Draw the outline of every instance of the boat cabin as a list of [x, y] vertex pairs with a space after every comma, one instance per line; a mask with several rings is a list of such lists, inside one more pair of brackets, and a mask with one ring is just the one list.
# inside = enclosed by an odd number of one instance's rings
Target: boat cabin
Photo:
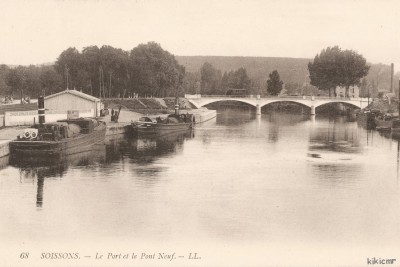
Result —
[[95, 119], [84, 118], [80, 118], [76, 119], [72, 119], [62, 120], [52, 123], [38, 124], [33, 127], [38, 130], [34, 137], [32, 134], [27, 135], [25, 130], [24, 135], [18, 137], [18, 139], [45, 141], [58, 141], [64, 139], [71, 138], [79, 134], [88, 134], [93, 132], [98, 123]]

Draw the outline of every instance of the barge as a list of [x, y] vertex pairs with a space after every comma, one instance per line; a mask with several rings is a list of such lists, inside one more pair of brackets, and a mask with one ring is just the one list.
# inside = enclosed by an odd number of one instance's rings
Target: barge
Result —
[[22, 134], [17, 137], [17, 139], [10, 142], [10, 153], [12, 157], [37, 157], [50, 156], [62, 154], [67, 155], [81, 152], [86, 150], [90, 150], [91, 146], [100, 142], [104, 142], [106, 130], [106, 126], [104, 122], [89, 118], [80, 118], [76, 119], [71, 119], [61, 120], [54, 123], [50, 123], [38, 124], [31, 128], [25, 129]]

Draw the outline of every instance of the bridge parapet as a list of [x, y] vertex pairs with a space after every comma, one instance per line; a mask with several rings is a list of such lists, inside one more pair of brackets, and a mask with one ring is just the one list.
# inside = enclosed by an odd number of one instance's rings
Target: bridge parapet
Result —
[[363, 108], [367, 106], [368, 102], [368, 98], [334, 98], [314, 96], [281, 96], [267, 97], [251, 96], [247, 97], [229, 96], [224, 95], [202, 96], [197, 95], [196, 98], [188, 98], [189, 101], [198, 108], [215, 102], [224, 101], [236, 101], [248, 104], [252, 106], [260, 108], [264, 106], [272, 103], [283, 102], [292, 102], [307, 106], [312, 109], [317, 107], [323, 105], [331, 103], [344, 103], [349, 104], [358, 108]]

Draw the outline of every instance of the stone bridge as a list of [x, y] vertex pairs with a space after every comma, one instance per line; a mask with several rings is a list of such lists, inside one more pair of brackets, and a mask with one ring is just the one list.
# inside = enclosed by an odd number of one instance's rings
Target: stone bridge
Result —
[[340, 98], [318, 97], [314, 96], [292, 97], [287, 96], [281, 97], [267, 97], [263, 98], [257, 97], [243, 97], [221, 96], [204, 96], [198, 95], [190, 96], [186, 95], [186, 97], [189, 101], [191, 103], [198, 108], [202, 107], [208, 104], [221, 101], [235, 101], [245, 103], [255, 107], [257, 116], [261, 114], [261, 109], [262, 107], [272, 103], [285, 102], [290, 102], [299, 104], [307, 107], [311, 109], [311, 115], [315, 115], [315, 109], [320, 106], [333, 103], [341, 103], [346, 104], [352, 106], [356, 108], [365, 108], [368, 104], [368, 98]]

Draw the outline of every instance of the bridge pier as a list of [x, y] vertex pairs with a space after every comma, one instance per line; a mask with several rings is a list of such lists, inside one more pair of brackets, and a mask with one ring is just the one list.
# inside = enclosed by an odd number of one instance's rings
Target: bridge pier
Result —
[[258, 103], [256, 106], [256, 115], [261, 115], [261, 107]]
[[313, 104], [311, 107], [311, 115], [315, 115], [315, 107]]

